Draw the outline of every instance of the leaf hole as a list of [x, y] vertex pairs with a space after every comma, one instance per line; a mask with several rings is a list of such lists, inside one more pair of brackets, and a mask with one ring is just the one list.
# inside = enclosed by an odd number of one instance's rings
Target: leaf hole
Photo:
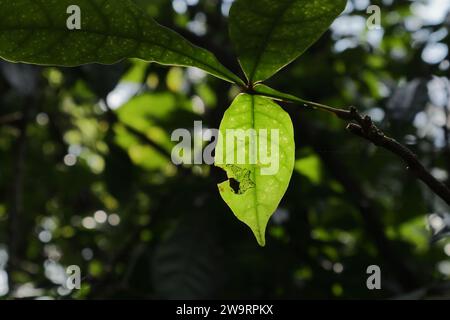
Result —
[[229, 180], [231, 189], [232, 189], [235, 194], [242, 194], [242, 191], [240, 189], [240, 182], [233, 178], [230, 178]]

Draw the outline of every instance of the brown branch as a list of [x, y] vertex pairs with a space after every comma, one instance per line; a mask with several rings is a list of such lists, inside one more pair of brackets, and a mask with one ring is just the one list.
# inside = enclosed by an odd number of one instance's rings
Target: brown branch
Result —
[[379, 254], [383, 261], [395, 277], [403, 290], [411, 290], [417, 287], [417, 277], [405, 261], [406, 256], [402, 253], [398, 252], [387, 237], [385, 231], [385, 226], [381, 219], [380, 207], [367, 193], [360, 184], [359, 180], [354, 173], [341, 158], [327, 151], [334, 148], [333, 142], [323, 137], [329, 136], [330, 133], [326, 132], [323, 136], [314, 134], [318, 129], [312, 125], [302, 117], [294, 113], [290, 113], [297, 124], [299, 124], [296, 133], [300, 139], [311, 146], [319, 156], [331, 174], [346, 190], [345, 195], [353, 204], [360, 214], [364, 223], [364, 226], [372, 240]]
[[375, 145], [384, 148], [402, 159], [407, 164], [407, 169], [423, 182], [437, 195], [449, 205], [450, 205], [450, 189], [443, 183], [437, 180], [424, 166], [419, 160], [417, 156], [409, 149], [394, 139], [387, 136], [373, 123], [372, 119], [368, 116], [363, 117], [357, 110], [356, 108], [352, 107], [348, 110], [334, 108], [315, 103], [306, 103], [315, 109], [332, 113], [341, 119], [350, 122], [347, 127], [347, 131], [371, 142]]
[[351, 123], [347, 126], [347, 130], [352, 133], [368, 140], [376, 145], [384, 148], [401, 158], [407, 165], [407, 169], [412, 172], [415, 176], [427, 185], [431, 190], [445, 201], [450, 206], [450, 189], [443, 183], [437, 180], [423, 165], [412, 151], [394, 139], [387, 136], [374, 124], [370, 117], [367, 116], [363, 118], [356, 110], [355, 108], [351, 108], [350, 113], [353, 119], [357, 123]]
[[387, 136], [375, 125], [369, 116], [364, 117], [359, 113], [355, 107], [350, 107], [349, 110], [336, 108], [321, 104], [301, 99], [291, 95], [281, 93], [267, 87], [251, 92], [289, 103], [301, 104], [302, 106], [330, 113], [345, 121], [349, 122], [347, 130], [352, 133], [371, 142], [377, 146], [381, 147], [393, 153], [403, 160], [407, 165], [407, 169], [428, 186], [433, 192], [450, 205], [450, 189], [443, 183], [437, 180], [423, 165], [412, 151], [394, 139]]

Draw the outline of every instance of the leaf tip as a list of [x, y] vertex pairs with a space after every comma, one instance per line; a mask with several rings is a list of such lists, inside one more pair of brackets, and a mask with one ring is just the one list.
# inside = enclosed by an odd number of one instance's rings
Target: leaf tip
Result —
[[262, 236], [257, 237], [259, 236], [256, 236], [257, 241], [260, 247], [265, 247], [266, 245], [265, 235], [260, 235]]

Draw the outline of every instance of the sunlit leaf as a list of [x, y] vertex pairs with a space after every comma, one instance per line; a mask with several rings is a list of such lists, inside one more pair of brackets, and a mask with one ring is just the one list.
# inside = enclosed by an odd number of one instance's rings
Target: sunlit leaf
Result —
[[321, 179], [321, 166], [320, 159], [317, 155], [313, 154], [296, 161], [295, 166], [296, 171], [303, 175], [309, 179], [311, 183], [316, 185], [320, 183]]
[[[220, 126], [220, 134], [216, 150], [216, 165], [225, 170], [229, 179], [219, 185], [219, 190], [222, 197], [237, 217], [251, 228], [260, 246], [265, 246], [265, 232], [268, 221], [278, 206], [288, 186], [293, 171], [295, 158], [295, 147], [292, 122], [289, 116], [282, 108], [272, 101], [264, 97], [241, 94], [235, 100], [231, 106], [226, 112]], [[251, 132], [255, 132], [254, 139], [250, 139]], [[266, 140], [266, 148], [262, 147]], [[238, 155], [243, 155], [242, 159]]]

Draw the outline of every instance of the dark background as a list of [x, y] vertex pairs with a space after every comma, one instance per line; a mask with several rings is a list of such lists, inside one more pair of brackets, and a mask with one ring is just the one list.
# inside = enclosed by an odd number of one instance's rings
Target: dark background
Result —
[[[223, 180], [222, 174], [207, 166], [177, 168], [170, 162], [170, 133], [177, 128], [192, 128], [194, 120], [202, 120], [205, 127], [218, 128], [223, 113], [238, 92], [226, 83], [192, 69], [169, 68], [132, 60], [112, 66], [89, 65], [76, 68], [38, 67], [0, 62], [0, 295], [4, 298], [74, 298], [78, 299], [133, 298], [241, 299], [450, 298], [450, 242], [445, 238], [448, 207], [405, 170], [405, 166], [394, 156], [348, 133], [343, 122], [333, 116], [291, 105], [284, 106], [292, 115], [296, 132], [297, 164], [289, 189], [268, 227], [266, 248], [260, 248], [247, 227], [238, 221], [220, 197], [216, 185]], [[269, 81], [272, 86], [304, 98], [338, 107], [354, 105], [362, 112], [371, 116], [382, 130], [410, 147], [437, 178], [449, 184], [450, 163], [449, 122], [450, 95], [448, 50], [450, 17], [448, 0], [412, 1], [371, 1], [381, 7], [382, 30], [368, 30], [366, 26], [368, 0], [351, 0], [345, 13], [322, 38], [297, 61]], [[239, 72], [227, 31], [227, 14], [231, 1], [207, 0], [137, 0], [157, 21], [180, 32], [191, 41], [212, 51], [233, 71]], [[66, 279], [65, 267], [78, 264], [82, 271], [82, 290], [70, 292], [62, 287]], [[366, 286], [368, 265], [379, 265], [382, 273], [382, 290], [369, 291]]]

